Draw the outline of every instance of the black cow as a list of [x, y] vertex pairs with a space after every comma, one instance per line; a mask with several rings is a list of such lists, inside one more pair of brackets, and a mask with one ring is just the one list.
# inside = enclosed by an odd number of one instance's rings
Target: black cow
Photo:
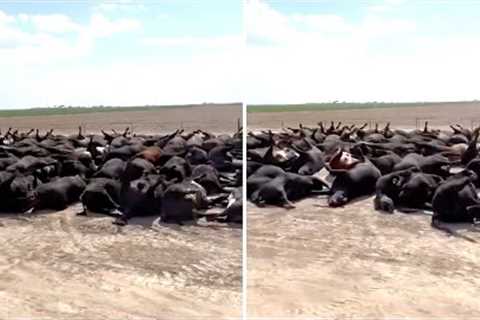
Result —
[[79, 176], [69, 176], [60, 178], [51, 182], [39, 185], [35, 190], [36, 202], [35, 209], [49, 209], [62, 210], [66, 208], [71, 204], [78, 200], [86, 186], [85, 181]]

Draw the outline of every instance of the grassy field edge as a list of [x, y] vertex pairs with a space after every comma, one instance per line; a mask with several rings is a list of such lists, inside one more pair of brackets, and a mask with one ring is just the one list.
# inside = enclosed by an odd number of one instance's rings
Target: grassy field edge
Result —
[[218, 103], [206, 103], [204, 104], [172, 105], [139, 106], [127, 106], [123, 107], [113, 106], [77, 107], [55, 107], [41, 108], [19, 109], [0, 109], [0, 117], [12, 117], [35, 116], [62, 115], [84, 114], [89, 113], [127, 112], [137, 111], [135, 112], [147, 111], [157, 111], [167, 109], [205, 107], [237, 107], [241, 106], [241, 103], [226, 103], [222, 104]]
[[479, 103], [479, 101], [473, 101], [439, 102], [413, 102], [401, 103], [379, 102], [368, 102], [364, 103], [346, 102], [309, 103], [299, 104], [257, 104], [247, 105], [247, 113], [253, 113], [278, 112], [318, 111], [337, 110], [364, 109], [371, 109], [394, 108], [402, 107], [409, 108], [433, 106], [447, 106], [453, 104], [466, 104]]

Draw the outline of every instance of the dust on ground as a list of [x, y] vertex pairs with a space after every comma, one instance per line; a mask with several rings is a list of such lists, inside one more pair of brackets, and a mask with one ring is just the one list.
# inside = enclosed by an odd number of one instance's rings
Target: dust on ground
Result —
[[[396, 213], [391, 215], [374, 212], [371, 197], [342, 208], [327, 208], [325, 196], [298, 201], [294, 210], [272, 207], [260, 208], [248, 203], [248, 316], [283, 317], [303, 317], [314, 316], [342, 318], [361, 317], [471, 318], [479, 316], [480, 304], [478, 297], [480, 293], [480, 245], [449, 236], [430, 227], [430, 217], [425, 215]], [[473, 232], [468, 225], [462, 225], [458, 231], [480, 241], [480, 233]]]
[[2, 216], [0, 228], [0, 244], [2, 251], [0, 258], [0, 318], [85, 319], [158, 319], [216, 317], [240, 317], [241, 295], [241, 229], [237, 226], [227, 226], [219, 224], [179, 225], [160, 224], [150, 219], [133, 219], [126, 227], [120, 228], [112, 224], [112, 218], [98, 215], [76, 216], [81, 207], [77, 205], [60, 212]]

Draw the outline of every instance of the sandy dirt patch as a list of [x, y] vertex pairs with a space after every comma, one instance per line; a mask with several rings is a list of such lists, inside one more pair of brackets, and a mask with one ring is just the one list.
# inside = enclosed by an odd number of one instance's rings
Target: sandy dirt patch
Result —
[[79, 209], [78, 205], [61, 212], [38, 214], [30, 216], [2, 216], [0, 230], [0, 243], [3, 251], [0, 257], [0, 296], [3, 301], [0, 305], [0, 318], [85, 319], [167, 319], [195, 317], [239, 317], [241, 301], [241, 229], [237, 227], [217, 225], [184, 226], [152, 224], [152, 219], [133, 220], [131, 224], [121, 229], [111, 223], [112, 218], [99, 216], [80, 217], [74, 214]]
[[[250, 316], [279, 317], [363, 317], [470, 318], [479, 316], [480, 304], [478, 297], [480, 293], [480, 246], [430, 228], [430, 216], [403, 214], [386, 215], [374, 211], [371, 197], [342, 208], [334, 209], [326, 208], [326, 198], [322, 196], [298, 202], [295, 209], [289, 210], [274, 207], [258, 208], [251, 204], [248, 205], [248, 312]], [[480, 242], [480, 233], [461, 230], [476, 239]]]

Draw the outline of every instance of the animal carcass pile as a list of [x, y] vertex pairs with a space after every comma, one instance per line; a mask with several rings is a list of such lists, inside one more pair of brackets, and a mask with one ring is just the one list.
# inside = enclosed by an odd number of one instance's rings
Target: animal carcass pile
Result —
[[78, 134], [67, 136], [54, 134], [52, 130], [43, 135], [37, 130], [22, 133], [10, 130], [0, 137], [0, 211], [11, 213], [33, 212], [40, 209], [62, 210], [74, 202], [82, 201], [84, 210], [78, 214], [85, 214], [89, 211], [115, 216], [115, 223], [124, 225], [131, 217], [153, 215], [160, 216], [162, 221], [178, 223], [206, 216], [208, 220], [242, 223], [241, 168], [242, 142], [241, 133], [217, 135], [200, 130], [189, 133], [178, 130], [168, 135], [153, 135], [133, 134], [128, 128], [122, 133], [107, 133], [102, 130], [102, 134], [83, 134], [80, 127]]
[[426, 122], [423, 129], [410, 131], [392, 129], [388, 123], [383, 129], [366, 129], [367, 124], [360, 127], [332, 123], [327, 128], [321, 123], [316, 127], [287, 128], [282, 132], [263, 131], [255, 133], [249, 132], [247, 139], [247, 194], [249, 199], [258, 205], [267, 204], [293, 208], [295, 200], [318, 194], [328, 194], [328, 206], [333, 207], [344, 206], [356, 198], [375, 194], [373, 203], [376, 210], [392, 214], [395, 210], [406, 212], [422, 211], [432, 214], [432, 226], [454, 234], [459, 235], [443, 223], [475, 223], [480, 220], [480, 200], [476, 192], [480, 185], [480, 160], [477, 145], [480, 128], [470, 130], [458, 125], [452, 125], [450, 130], [431, 129]]

